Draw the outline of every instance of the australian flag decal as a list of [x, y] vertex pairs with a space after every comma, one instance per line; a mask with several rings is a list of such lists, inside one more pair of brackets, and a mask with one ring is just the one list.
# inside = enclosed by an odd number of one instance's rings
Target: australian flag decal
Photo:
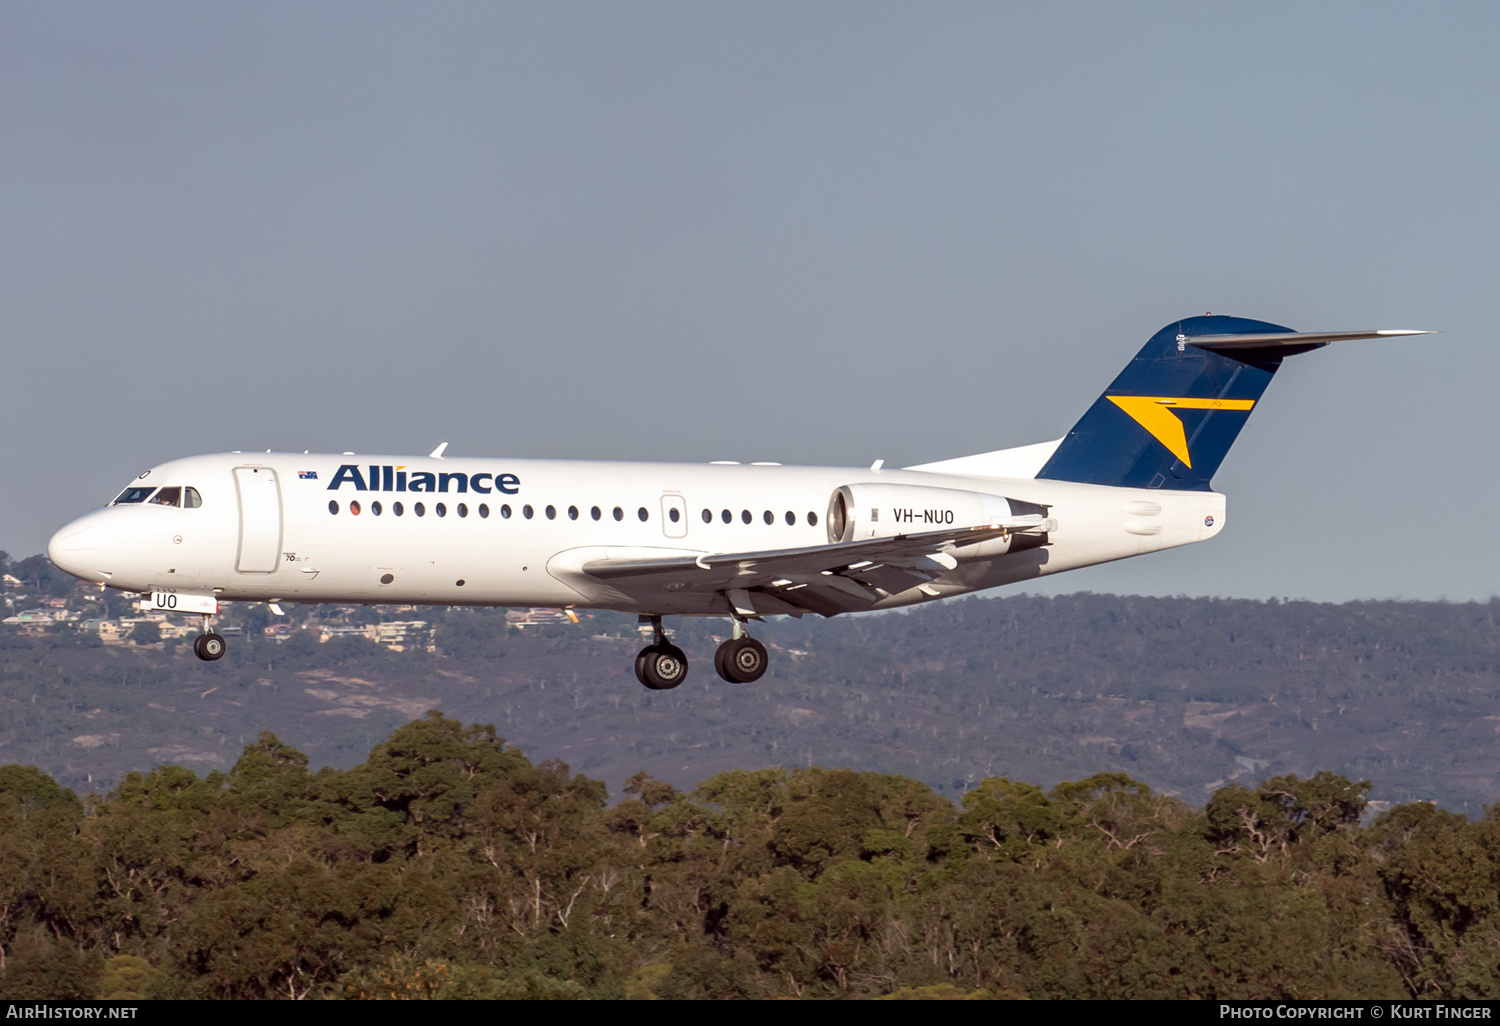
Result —
[[317, 480], [318, 478], [317, 472], [313, 470], [304, 470], [298, 472], [299, 479], [306, 480]]

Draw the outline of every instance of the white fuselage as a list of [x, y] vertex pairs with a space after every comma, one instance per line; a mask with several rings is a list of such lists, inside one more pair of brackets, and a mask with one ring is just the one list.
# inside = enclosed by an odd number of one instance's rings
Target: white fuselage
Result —
[[1046, 506], [1053, 525], [1044, 546], [1005, 555], [955, 549], [956, 564], [926, 586], [888, 595], [871, 608], [889, 608], [969, 592], [1207, 539], [1224, 528], [1224, 498], [1213, 492], [1127, 489], [1021, 477], [990, 477], [925, 471], [811, 467], [236, 453], [183, 458], [154, 467], [133, 484], [196, 490], [199, 506], [120, 502], [88, 514], [59, 530], [48, 549], [54, 564], [83, 579], [131, 591], [160, 590], [238, 600], [611, 608], [647, 614], [726, 615], [722, 599], [668, 587], [653, 595], [624, 594], [580, 572], [589, 561], [784, 550], [829, 544], [829, 496], [842, 485], [912, 485], [993, 494]]

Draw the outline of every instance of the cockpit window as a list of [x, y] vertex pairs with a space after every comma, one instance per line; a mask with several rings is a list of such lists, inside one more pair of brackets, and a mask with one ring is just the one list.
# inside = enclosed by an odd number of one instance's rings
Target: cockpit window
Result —
[[200, 508], [202, 504], [201, 496], [197, 489], [190, 486], [184, 488], [184, 497], [183, 506], [186, 508]]
[[144, 502], [155, 490], [154, 486], [133, 486], [126, 489], [116, 498], [112, 504], [127, 504]]
[[176, 507], [181, 506], [181, 496], [182, 490], [180, 486], [161, 487], [154, 496], [148, 501], [153, 504]]

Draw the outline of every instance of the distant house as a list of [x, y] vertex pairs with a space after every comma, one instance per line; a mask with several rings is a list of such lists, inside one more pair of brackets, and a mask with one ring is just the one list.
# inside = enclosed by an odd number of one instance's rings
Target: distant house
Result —
[[159, 630], [160, 621], [138, 617], [136, 618], [120, 618], [119, 624], [122, 631], [128, 632], [134, 642], [148, 644], [160, 641], [162, 636]]
[[56, 622], [56, 618], [51, 611], [38, 608], [34, 608], [22, 611], [9, 617], [4, 618], [0, 623], [15, 625], [50, 626]]
[[89, 618], [81, 621], [76, 625], [76, 629], [84, 633], [97, 636], [106, 644], [121, 644], [131, 630], [117, 622], [101, 618]]
[[8, 573], [0, 575], [0, 588], [17, 588], [22, 587], [22, 583], [19, 579]]
[[550, 624], [578, 624], [578, 617], [569, 610], [550, 608], [533, 608], [524, 610], [509, 610], [505, 616], [507, 624], [520, 628]]
[[387, 621], [375, 625], [375, 640], [394, 651], [404, 651], [408, 647], [420, 647], [427, 651], [434, 651], [434, 646], [431, 641], [432, 631], [426, 621]]
[[276, 623], [262, 628], [262, 634], [267, 637], [277, 641], [283, 641], [291, 635], [292, 629], [289, 625], [281, 623]]
[[326, 642], [336, 638], [351, 639], [361, 639], [374, 642], [378, 638], [375, 626], [363, 626], [341, 625], [339, 626], [322, 626], [318, 628], [320, 642]]

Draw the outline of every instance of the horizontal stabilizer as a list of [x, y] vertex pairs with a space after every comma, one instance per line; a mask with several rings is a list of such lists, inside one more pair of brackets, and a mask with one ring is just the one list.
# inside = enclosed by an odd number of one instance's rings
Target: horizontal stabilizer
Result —
[[1176, 341], [1211, 351], [1229, 351], [1249, 349], [1266, 349], [1276, 347], [1299, 347], [1325, 344], [1331, 342], [1428, 334], [1433, 332], [1422, 330], [1400, 329], [1330, 332], [1294, 332], [1198, 335], [1178, 335]]

